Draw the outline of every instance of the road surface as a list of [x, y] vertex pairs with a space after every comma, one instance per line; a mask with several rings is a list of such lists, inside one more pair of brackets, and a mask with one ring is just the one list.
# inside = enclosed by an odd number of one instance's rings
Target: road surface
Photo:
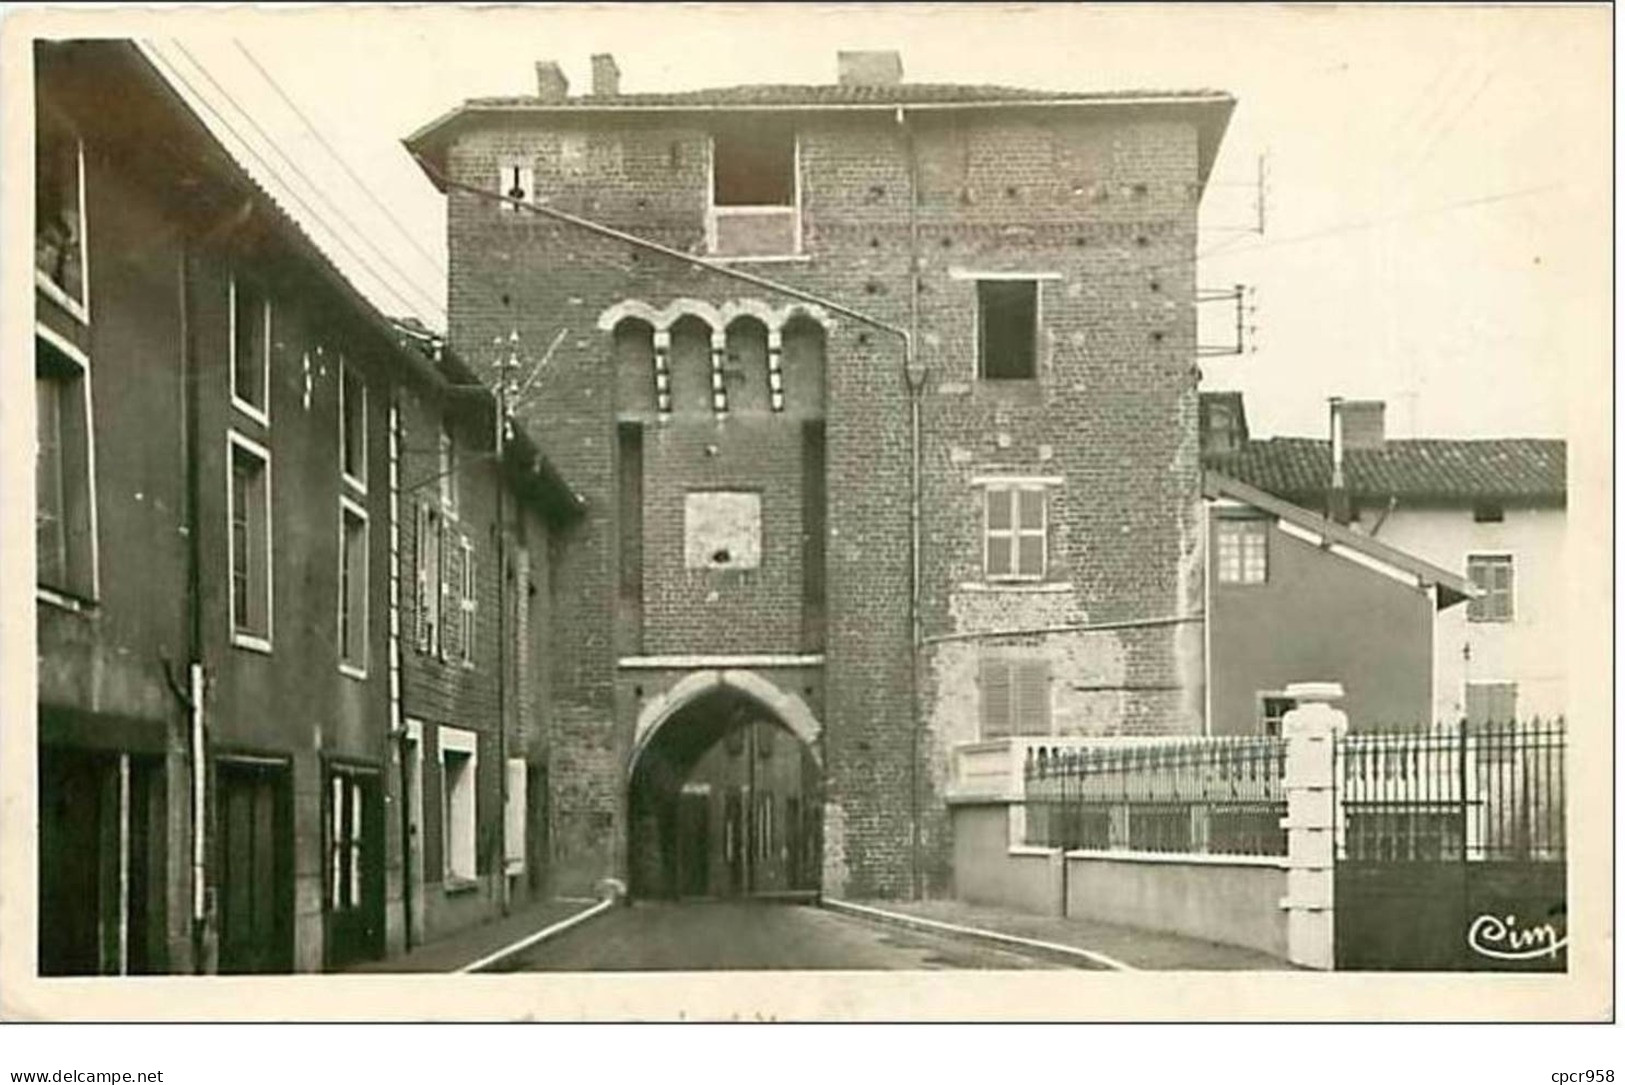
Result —
[[747, 901], [739, 902], [643, 902], [611, 911], [500, 963], [492, 972], [550, 971], [855, 970], [1046, 969], [1067, 967], [1057, 962], [959, 938], [879, 924], [806, 905]]

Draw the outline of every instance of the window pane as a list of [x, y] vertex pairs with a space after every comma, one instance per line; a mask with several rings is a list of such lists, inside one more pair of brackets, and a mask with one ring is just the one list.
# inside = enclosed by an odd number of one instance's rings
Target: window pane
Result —
[[1044, 513], [1045, 493], [1041, 490], [1024, 490], [1017, 491], [1019, 516], [1018, 525], [1023, 529], [1042, 529], [1044, 525]]
[[266, 463], [246, 448], [232, 447], [232, 560], [233, 622], [236, 631], [260, 637], [269, 636], [269, 544], [266, 501], [267, 493]]
[[83, 271], [81, 261], [81, 237], [78, 141], [69, 130], [46, 112], [41, 110], [36, 140], [36, 268], [74, 300], [83, 301]]
[[1218, 530], [1218, 579], [1224, 583], [1235, 583], [1240, 581], [1242, 574], [1242, 564], [1240, 539], [1234, 524], [1220, 523]]
[[364, 483], [366, 478], [365, 444], [366, 440], [365, 417], [365, 385], [353, 368], [345, 366], [342, 390], [343, 408], [341, 415], [343, 470], [346, 475]]
[[234, 392], [237, 398], [259, 409], [264, 409], [264, 382], [266, 314], [264, 299], [252, 284], [239, 279], [235, 281], [233, 364]]
[[1019, 566], [1017, 570], [1019, 575], [1036, 577], [1044, 575], [1044, 538], [1040, 535], [1022, 535], [1019, 540]]
[[982, 281], [977, 284], [978, 298], [980, 373], [983, 379], [994, 380], [1035, 379], [1036, 375], [1036, 351], [1037, 283], [1033, 281]]
[[36, 483], [36, 535], [38, 555], [37, 582], [54, 586], [64, 586], [67, 570], [66, 529], [66, 505], [63, 487], [61, 416], [62, 385], [57, 380], [46, 377], [36, 377], [37, 438]]
[[1007, 489], [989, 488], [986, 495], [987, 507], [987, 525], [990, 530], [1008, 530], [1012, 527], [1013, 519], [1012, 511], [1013, 491]]
[[987, 574], [992, 576], [1009, 575], [1014, 571], [1013, 564], [1012, 539], [1007, 535], [990, 535], [987, 539]]
[[714, 204], [718, 206], [792, 206], [795, 202], [795, 139], [793, 130], [778, 121], [739, 122], [714, 133], [713, 149]]

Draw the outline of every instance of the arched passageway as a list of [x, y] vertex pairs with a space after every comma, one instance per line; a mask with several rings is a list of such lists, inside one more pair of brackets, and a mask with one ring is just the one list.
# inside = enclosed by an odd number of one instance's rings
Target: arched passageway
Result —
[[721, 898], [815, 894], [819, 885], [822, 805], [821, 770], [812, 750], [764, 702], [735, 688], [721, 684], [674, 710], [639, 748], [629, 779], [629, 873], [633, 898]]

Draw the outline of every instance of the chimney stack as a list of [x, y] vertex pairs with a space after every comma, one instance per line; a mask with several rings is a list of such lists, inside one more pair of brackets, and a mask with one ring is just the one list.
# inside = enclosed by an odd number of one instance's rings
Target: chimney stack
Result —
[[896, 86], [902, 81], [902, 64], [900, 53], [894, 50], [876, 51], [856, 51], [840, 50], [838, 54], [838, 84], [844, 86]]
[[611, 53], [593, 54], [591, 59], [592, 77], [592, 95], [596, 97], [612, 97], [619, 94], [620, 69]]
[[1385, 403], [1379, 400], [1343, 401], [1340, 409], [1343, 421], [1343, 441], [1345, 450], [1366, 449], [1379, 449], [1383, 447], [1385, 438]]
[[568, 80], [556, 60], [536, 61], [537, 96], [542, 102], [555, 103], [564, 102], [568, 96]]

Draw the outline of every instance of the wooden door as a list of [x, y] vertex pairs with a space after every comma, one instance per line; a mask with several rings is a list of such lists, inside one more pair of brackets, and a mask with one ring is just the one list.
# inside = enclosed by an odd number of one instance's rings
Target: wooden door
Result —
[[710, 793], [685, 793], [679, 795], [677, 823], [677, 895], [691, 897], [710, 895]]
[[292, 904], [291, 853], [286, 766], [221, 762], [217, 768], [216, 835], [217, 904], [219, 919], [219, 971], [223, 974], [285, 972], [292, 970]]
[[327, 777], [325, 932], [328, 967], [334, 968], [383, 955], [383, 886], [381, 789], [377, 772], [364, 769], [332, 768]]

